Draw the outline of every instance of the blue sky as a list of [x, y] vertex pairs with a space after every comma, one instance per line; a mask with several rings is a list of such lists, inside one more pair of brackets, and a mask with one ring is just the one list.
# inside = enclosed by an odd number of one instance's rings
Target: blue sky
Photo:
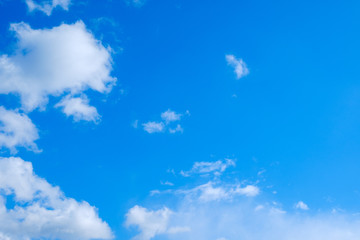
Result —
[[356, 1], [223, 1], [219, 2], [174, 0], [57, 0], [0, 0], [0, 239], [211, 239], [218, 240], [253, 239], [360, 239], [359, 211], [360, 99], [359, 47], [360, 3]]

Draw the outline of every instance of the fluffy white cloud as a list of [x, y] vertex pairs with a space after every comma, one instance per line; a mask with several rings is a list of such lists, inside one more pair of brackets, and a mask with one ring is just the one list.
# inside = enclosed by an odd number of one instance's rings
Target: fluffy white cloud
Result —
[[296, 203], [295, 208], [303, 210], [309, 210], [309, 208], [307, 204], [302, 201], [298, 201], [300, 202]]
[[0, 93], [5, 94], [13, 93], [20, 96], [21, 100], [22, 108], [27, 111], [31, 111], [36, 108], [46, 106], [49, 96], [59, 96], [65, 93], [78, 94], [88, 89], [103, 93], [109, 91], [117, 79], [110, 76], [112, 66], [110, 50], [104, 47], [86, 28], [83, 22], [79, 21], [74, 24], [63, 24], [57, 27], [50, 29], [32, 29], [28, 24], [24, 23], [11, 24], [11, 30], [15, 33], [18, 40], [15, 52], [11, 55], [4, 55], [0, 56]]
[[165, 126], [163, 122], [148, 122], [143, 124], [142, 124], [145, 131], [151, 134], [151, 133], [162, 132], [164, 131]]
[[5, 147], [9, 148], [12, 152], [16, 152], [16, 147], [22, 146], [32, 151], [38, 152], [39, 150], [35, 142], [39, 138], [38, 131], [36, 127], [28, 117], [24, 114], [11, 110], [6, 110], [4, 107], [0, 106], [0, 148]]
[[54, 8], [58, 7], [58, 6], [64, 9], [64, 10], [68, 10], [68, 8], [71, 2], [70, 0], [26, 0], [26, 3], [30, 12], [36, 10], [44, 12], [46, 15], [50, 16]]
[[89, 105], [89, 101], [87, 97], [85, 96], [77, 97], [65, 96], [59, 103], [54, 106], [57, 107], [61, 107], [63, 112], [69, 117], [69, 116], [73, 116], [74, 120], [77, 121], [83, 120], [97, 122], [100, 118], [96, 108], [92, 106]]
[[[12, 240], [32, 239], [111, 239], [113, 235], [107, 223], [100, 219], [95, 208], [91, 206], [86, 202], [78, 202], [74, 199], [65, 197], [58, 187], [51, 186], [46, 180], [39, 177], [33, 172], [32, 164], [19, 158], [0, 158], [0, 239], [14, 239]], [[7, 207], [6, 202], [10, 200], [9, 196], [13, 196], [14, 207]]]
[[181, 171], [180, 174], [186, 177], [187, 177], [194, 174], [207, 174], [211, 173], [215, 175], [221, 175], [228, 167], [235, 166], [235, 164], [234, 160], [230, 159], [223, 159], [225, 160], [220, 160], [212, 162], [195, 162], [191, 170], [187, 171]]
[[129, 210], [126, 216], [126, 226], [130, 226], [135, 225], [142, 232], [134, 238], [137, 239], [144, 240], [153, 238], [156, 234], [162, 234], [166, 232], [169, 218], [171, 214], [171, 212], [168, 208], [164, 208], [156, 211], [151, 211], [139, 206], [135, 206]]
[[234, 68], [234, 71], [236, 74], [237, 79], [239, 79], [245, 76], [249, 73], [249, 71], [245, 63], [242, 59], [238, 59], [233, 55], [226, 55], [226, 60], [228, 64]]
[[[172, 122], [180, 121], [183, 114], [177, 113], [176, 112], [169, 109], [168, 110], [162, 113], [161, 112], [161, 117], [162, 121], [154, 122], [156, 121], [150, 121], [146, 123], [142, 124], [145, 131], [149, 133], [164, 132], [168, 129], [169, 133], [174, 134], [178, 132], [183, 133], [184, 130], [180, 124], [176, 124], [176, 126], [171, 126]], [[186, 115], [190, 115], [188, 111], [186, 111]]]
[[182, 114], [179, 114], [174, 111], [173, 111], [169, 109], [168, 110], [162, 113], [161, 112], [161, 117], [165, 122], [167, 124], [174, 121], [179, 121], [181, 118]]
[[128, 227], [132, 226], [136, 226], [140, 232], [134, 239], [143, 240], [148, 240], [159, 234], [177, 234], [177, 233], [189, 231], [189, 228], [176, 226], [168, 228], [169, 223], [169, 219], [172, 213], [169, 209], [165, 207], [156, 211], [150, 210], [139, 206], [135, 206], [130, 209], [126, 215], [126, 226]]

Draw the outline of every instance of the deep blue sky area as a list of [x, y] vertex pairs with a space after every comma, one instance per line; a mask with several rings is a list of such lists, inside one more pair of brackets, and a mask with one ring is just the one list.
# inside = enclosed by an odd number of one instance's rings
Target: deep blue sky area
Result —
[[[29, 11], [24, 1], [16, 0], [0, 1], [0, 54], [12, 55], [16, 54], [16, 35], [9, 30], [11, 23], [26, 22], [34, 29], [50, 29], [60, 25], [83, 21], [88, 31], [106, 47], [111, 47], [112, 69], [111, 76], [117, 78], [116, 84], [108, 93], [100, 93], [90, 89], [84, 92], [101, 117], [99, 122], [77, 121], [53, 107], [59, 100], [59, 96], [50, 95], [49, 102], [44, 110], [22, 111], [18, 93], [0, 94], [0, 105], [26, 113], [38, 129], [40, 138], [35, 142], [42, 152], [37, 154], [20, 146], [15, 154], [3, 147], [0, 154], [4, 157], [14, 155], [32, 163], [36, 174], [59, 188], [67, 196], [97, 207], [100, 218], [108, 223], [117, 239], [129, 239], [133, 236], [124, 226], [126, 212], [135, 205], [150, 204], [149, 193], [153, 189], [163, 190], [185, 185], [189, 187], [201, 181], [181, 177], [178, 172], [191, 169], [195, 162], [210, 162], [231, 157], [236, 163], [228, 177], [240, 181], [246, 179], [260, 187], [262, 195], [258, 198], [267, 198], [281, 203], [283, 208], [292, 213], [294, 203], [301, 200], [310, 206], [309, 214], [340, 209], [345, 212], [359, 212], [360, 190], [360, 71], [360, 13], [360, 1], [234, 1], [147, 0], [140, 6], [134, 6], [131, 2], [110, 0], [98, 1], [72, 1], [67, 12], [57, 6], [49, 16], [39, 11]], [[183, 131], [172, 134], [168, 132], [150, 133], [144, 131], [142, 124], [151, 121], [161, 121], [161, 114], [169, 109], [182, 114], [181, 123]], [[250, 73], [237, 80], [233, 67], [227, 63], [225, 55], [233, 55], [245, 62]], [[174, 202], [170, 198], [154, 206], [170, 205]], [[166, 181], [173, 182], [174, 186], [160, 185]], [[257, 172], [264, 170], [260, 179]]]

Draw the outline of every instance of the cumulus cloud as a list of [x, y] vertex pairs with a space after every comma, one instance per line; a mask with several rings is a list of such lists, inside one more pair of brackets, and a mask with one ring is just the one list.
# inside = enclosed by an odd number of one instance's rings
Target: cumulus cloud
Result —
[[169, 209], [165, 207], [161, 209], [155, 211], [144, 208], [136, 205], [127, 212], [126, 217], [126, 226], [128, 227], [132, 226], [136, 226], [140, 232], [140, 233], [132, 239], [144, 240], [148, 240], [159, 234], [174, 234], [182, 232], [189, 231], [188, 227], [182, 227], [176, 226], [168, 228], [169, 222], [169, 218], [173, 213]]
[[181, 171], [180, 174], [186, 177], [190, 176], [194, 174], [209, 174], [220, 175], [229, 167], [234, 166], [236, 165], [234, 160], [230, 159], [223, 159], [225, 160], [220, 160], [212, 162], [195, 162], [191, 170], [187, 171]]
[[[169, 133], [174, 134], [178, 132], [183, 133], [184, 130], [180, 124], [176, 124], [176, 126], [170, 124], [174, 123], [172, 122], [180, 121], [183, 114], [177, 113], [176, 112], [169, 109], [168, 110], [162, 113], [161, 112], [161, 117], [162, 121], [158, 121], [158, 122], [154, 121], [150, 121], [142, 124], [145, 131], [149, 133], [164, 132], [165, 132], [167, 129]], [[185, 115], [189, 115], [188, 110]]]
[[92, 106], [89, 105], [89, 101], [87, 97], [85, 96], [77, 97], [65, 96], [59, 103], [54, 106], [57, 107], [61, 107], [63, 112], [69, 117], [69, 116], [73, 116], [74, 120], [75, 121], [79, 121], [81, 120], [97, 122], [100, 118], [96, 108]]
[[249, 71], [245, 63], [242, 59], [238, 59], [233, 55], [226, 55], [226, 60], [228, 64], [229, 65], [234, 68], [234, 71], [236, 75], [237, 79], [239, 79], [245, 76], [249, 73]]
[[20, 96], [22, 107], [25, 111], [31, 111], [37, 108], [44, 108], [48, 101], [49, 96], [60, 96], [68, 93], [73, 94], [80, 94], [89, 89], [102, 93], [108, 92], [115, 83], [116, 79], [110, 75], [112, 68], [110, 49], [105, 48], [86, 28], [83, 22], [79, 21], [73, 24], [63, 24], [57, 27], [50, 29], [32, 29], [28, 24], [24, 23], [11, 24], [11, 29], [15, 34], [18, 40], [13, 54], [0, 56], [0, 93], [5, 94], [13, 93]]
[[161, 112], [161, 117], [165, 122], [167, 124], [174, 121], [179, 121], [181, 118], [182, 114], [179, 114], [174, 111], [173, 111], [169, 109], [168, 110], [162, 113]]
[[[71, 198], [64, 196], [60, 189], [49, 184], [46, 180], [39, 177], [35, 174], [31, 163], [18, 158], [0, 158], [0, 239], [11, 239], [15, 240], [32, 239], [112, 239], [113, 235], [107, 223], [100, 219], [95, 208], [91, 206], [86, 202], [78, 202]], [[13, 198], [13, 207], [9, 207], [6, 202]]]
[[16, 147], [21, 146], [26, 148], [31, 151], [38, 152], [39, 150], [35, 142], [39, 138], [38, 131], [36, 127], [29, 118], [29, 117], [22, 113], [12, 110], [8, 110], [1, 106], [0, 107], [0, 148], [3, 147], [9, 148], [14, 154], [16, 151]]
[[295, 208], [303, 210], [309, 210], [309, 208], [307, 204], [302, 201], [298, 201], [300, 202], [296, 203]]
[[143, 124], [142, 124], [145, 131], [151, 134], [152, 133], [163, 132], [165, 127], [164, 123], [162, 122], [148, 122]]
[[26, 3], [30, 12], [36, 10], [44, 12], [46, 15], [50, 16], [54, 8], [59, 7], [63, 8], [64, 10], [68, 10], [68, 8], [71, 2], [70, 0], [26, 0]]

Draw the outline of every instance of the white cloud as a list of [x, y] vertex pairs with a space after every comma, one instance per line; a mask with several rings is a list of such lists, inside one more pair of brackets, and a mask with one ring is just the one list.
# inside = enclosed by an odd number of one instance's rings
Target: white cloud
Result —
[[164, 123], [162, 122], [148, 122], [143, 124], [142, 124], [145, 131], [151, 134], [152, 133], [163, 132], [165, 127]]
[[28, 117], [24, 114], [11, 110], [6, 110], [4, 107], [0, 106], [0, 147], [6, 147], [10, 149], [14, 154], [16, 151], [16, 147], [21, 146], [26, 148], [31, 151], [38, 152], [39, 150], [35, 142], [39, 138], [38, 131], [36, 127]]
[[[301, 240], [305, 239], [310, 240], [337, 240], [341, 239], [352, 240], [360, 239], [360, 222], [358, 217], [351, 214], [328, 213], [306, 214], [298, 214], [295, 212], [287, 212], [280, 208], [277, 203], [268, 203], [267, 199], [241, 198], [228, 198], [228, 194], [236, 194], [236, 188], [228, 189], [222, 186], [215, 187], [209, 184], [198, 187], [202, 191], [201, 195], [188, 195], [184, 197], [176, 194], [171, 197], [175, 197], [174, 201], [170, 203], [173, 206], [170, 213], [166, 219], [166, 230], [176, 226], [185, 226], [188, 231], [184, 231], [180, 234], [164, 235], [160, 239], [179, 240], [186, 239], [190, 240], [207, 239], [242, 239], [261, 240], [265, 239], [270, 240]], [[150, 239], [164, 233], [165, 231], [156, 233], [153, 231], [151, 237], [138, 239]], [[146, 225], [153, 221], [148, 218], [142, 218], [142, 225]], [[158, 195], [156, 199], [156, 205], [160, 204]], [[141, 236], [144, 230], [139, 228]], [[167, 203], [169, 198], [165, 198]]]
[[215, 175], [221, 175], [227, 168], [231, 166], [235, 166], [235, 164], [234, 160], [230, 159], [223, 159], [225, 160], [220, 160], [213, 162], [195, 162], [191, 170], [189, 171], [181, 171], [180, 174], [186, 177], [187, 177], [193, 174], [207, 174], [212, 173]]
[[242, 188], [240, 186], [236, 186], [238, 187], [234, 190], [234, 193], [247, 196], [248, 197], [254, 197], [258, 195], [260, 191], [258, 187], [253, 185], [248, 185]]
[[171, 182], [167, 181], [163, 182], [161, 180], [160, 184], [161, 182], [161, 185], [173, 186], [175, 185]]
[[226, 55], [226, 60], [228, 64], [234, 68], [234, 71], [236, 74], [237, 79], [239, 79], [245, 76], [249, 73], [249, 71], [245, 63], [242, 59], [238, 59], [233, 55]]
[[296, 203], [295, 208], [303, 210], [309, 210], [309, 209], [308, 205], [303, 202], [304, 201], [298, 201], [300, 202]]
[[134, 239], [143, 240], [148, 240], [159, 234], [174, 234], [189, 231], [189, 228], [176, 226], [168, 228], [170, 215], [174, 214], [169, 209], [165, 207], [156, 211], [149, 210], [140, 206], [136, 205], [127, 212], [126, 217], [126, 221], [125, 223], [127, 227], [136, 226], [140, 232]]
[[[183, 133], [184, 130], [180, 124], [176, 124], [176, 126], [174, 126], [173, 122], [180, 121], [183, 115], [184, 114], [176, 113], [176, 112], [169, 109], [166, 111], [161, 113], [161, 117], [162, 121], [158, 121], [158, 122], [154, 121], [150, 121], [146, 123], [142, 124], [144, 128], [145, 131], [149, 133], [164, 132], [168, 130], [170, 134], [174, 134], [178, 132]], [[190, 115], [188, 110], [187, 112], [186, 110], [186, 115]]]
[[179, 132], [183, 133], [183, 129], [180, 124], [177, 124], [176, 128], [172, 129], [174, 128], [170, 128], [169, 131], [172, 135], [173, 134], [177, 132]]
[[162, 113], [161, 112], [161, 117], [165, 122], [167, 124], [174, 121], [179, 121], [181, 118], [182, 114], [179, 114], [174, 111], [173, 111], [169, 109], [168, 110]]
[[[260, 189], [255, 185], [229, 184], [231, 175], [224, 176], [227, 182], [221, 181], [220, 177], [215, 181], [210, 181], [204, 184], [189, 188], [189, 184], [173, 190], [168, 190], [151, 197], [155, 197], [155, 207], [164, 202], [172, 206], [169, 214], [166, 219], [166, 230], [178, 226], [185, 226], [188, 231], [184, 231], [180, 234], [162, 235], [159, 239], [177, 240], [220, 239], [234, 240], [239, 239], [264, 240], [305, 240], [356, 240], [360, 239], [360, 216], [342, 211], [327, 211], [305, 212], [301, 214], [292, 208], [288, 211], [284, 210], [282, 204], [272, 200], [270, 195], [253, 198], [260, 193]], [[301, 201], [297, 203], [298, 208], [305, 210], [309, 209], [305, 203]], [[153, 233], [148, 239], [153, 238], [165, 232], [157, 233]], [[147, 225], [148, 218], [142, 218], [142, 225]], [[202, 179], [202, 177], [194, 180], [195, 184]], [[147, 203], [151, 206], [151, 199], [147, 199]], [[141, 236], [143, 230], [139, 228]], [[206, 170], [211, 172], [213, 168]], [[237, 182], [237, 178], [232, 181]], [[222, 169], [218, 167], [214, 169]]]
[[26, 0], [26, 3], [30, 12], [36, 10], [44, 12], [46, 15], [50, 16], [54, 8], [59, 7], [63, 8], [64, 10], [68, 10], [68, 8], [71, 2], [70, 0]]
[[260, 191], [258, 187], [253, 185], [247, 185], [243, 187], [239, 184], [225, 184], [221, 182], [214, 182], [210, 181], [206, 183], [187, 190], [176, 190], [175, 193], [182, 194], [187, 198], [193, 201], [209, 202], [214, 201], [231, 201], [236, 198], [240, 196], [250, 197], [254, 197], [258, 195]]
[[[64, 196], [60, 189], [49, 184], [46, 180], [39, 177], [33, 172], [32, 164], [19, 158], [0, 158], [0, 239], [11, 239], [15, 240], [30, 239], [97, 239], [109, 239], [113, 238], [112, 232], [106, 222], [102, 221], [97, 214], [97, 210], [86, 202], [78, 202], [71, 198]], [[10, 198], [6, 199], [7, 196], [13, 196], [14, 207], [7, 207], [6, 203]]]
[[54, 106], [57, 107], [61, 107], [63, 112], [69, 117], [69, 116], [73, 116], [74, 120], [77, 121], [83, 120], [97, 122], [100, 118], [96, 108], [92, 106], [89, 105], [89, 101], [87, 97], [83, 95], [84, 96], [78, 97], [65, 96], [59, 103]]
[[11, 55], [4, 55], [0, 56], [0, 93], [5, 94], [13, 93], [20, 96], [22, 108], [27, 111], [31, 111], [37, 108], [44, 108], [48, 101], [49, 96], [59, 96], [65, 93], [80, 94], [89, 89], [99, 92], [104, 93], [111, 90], [111, 87], [115, 84], [116, 79], [110, 76], [112, 66], [110, 50], [104, 47], [86, 28], [83, 22], [79, 21], [74, 24], [63, 24], [57, 27], [50, 29], [32, 29], [28, 24], [24, 23], [11, 24], [11, 30], [15, 33], [18, 40], [14, 53]]

